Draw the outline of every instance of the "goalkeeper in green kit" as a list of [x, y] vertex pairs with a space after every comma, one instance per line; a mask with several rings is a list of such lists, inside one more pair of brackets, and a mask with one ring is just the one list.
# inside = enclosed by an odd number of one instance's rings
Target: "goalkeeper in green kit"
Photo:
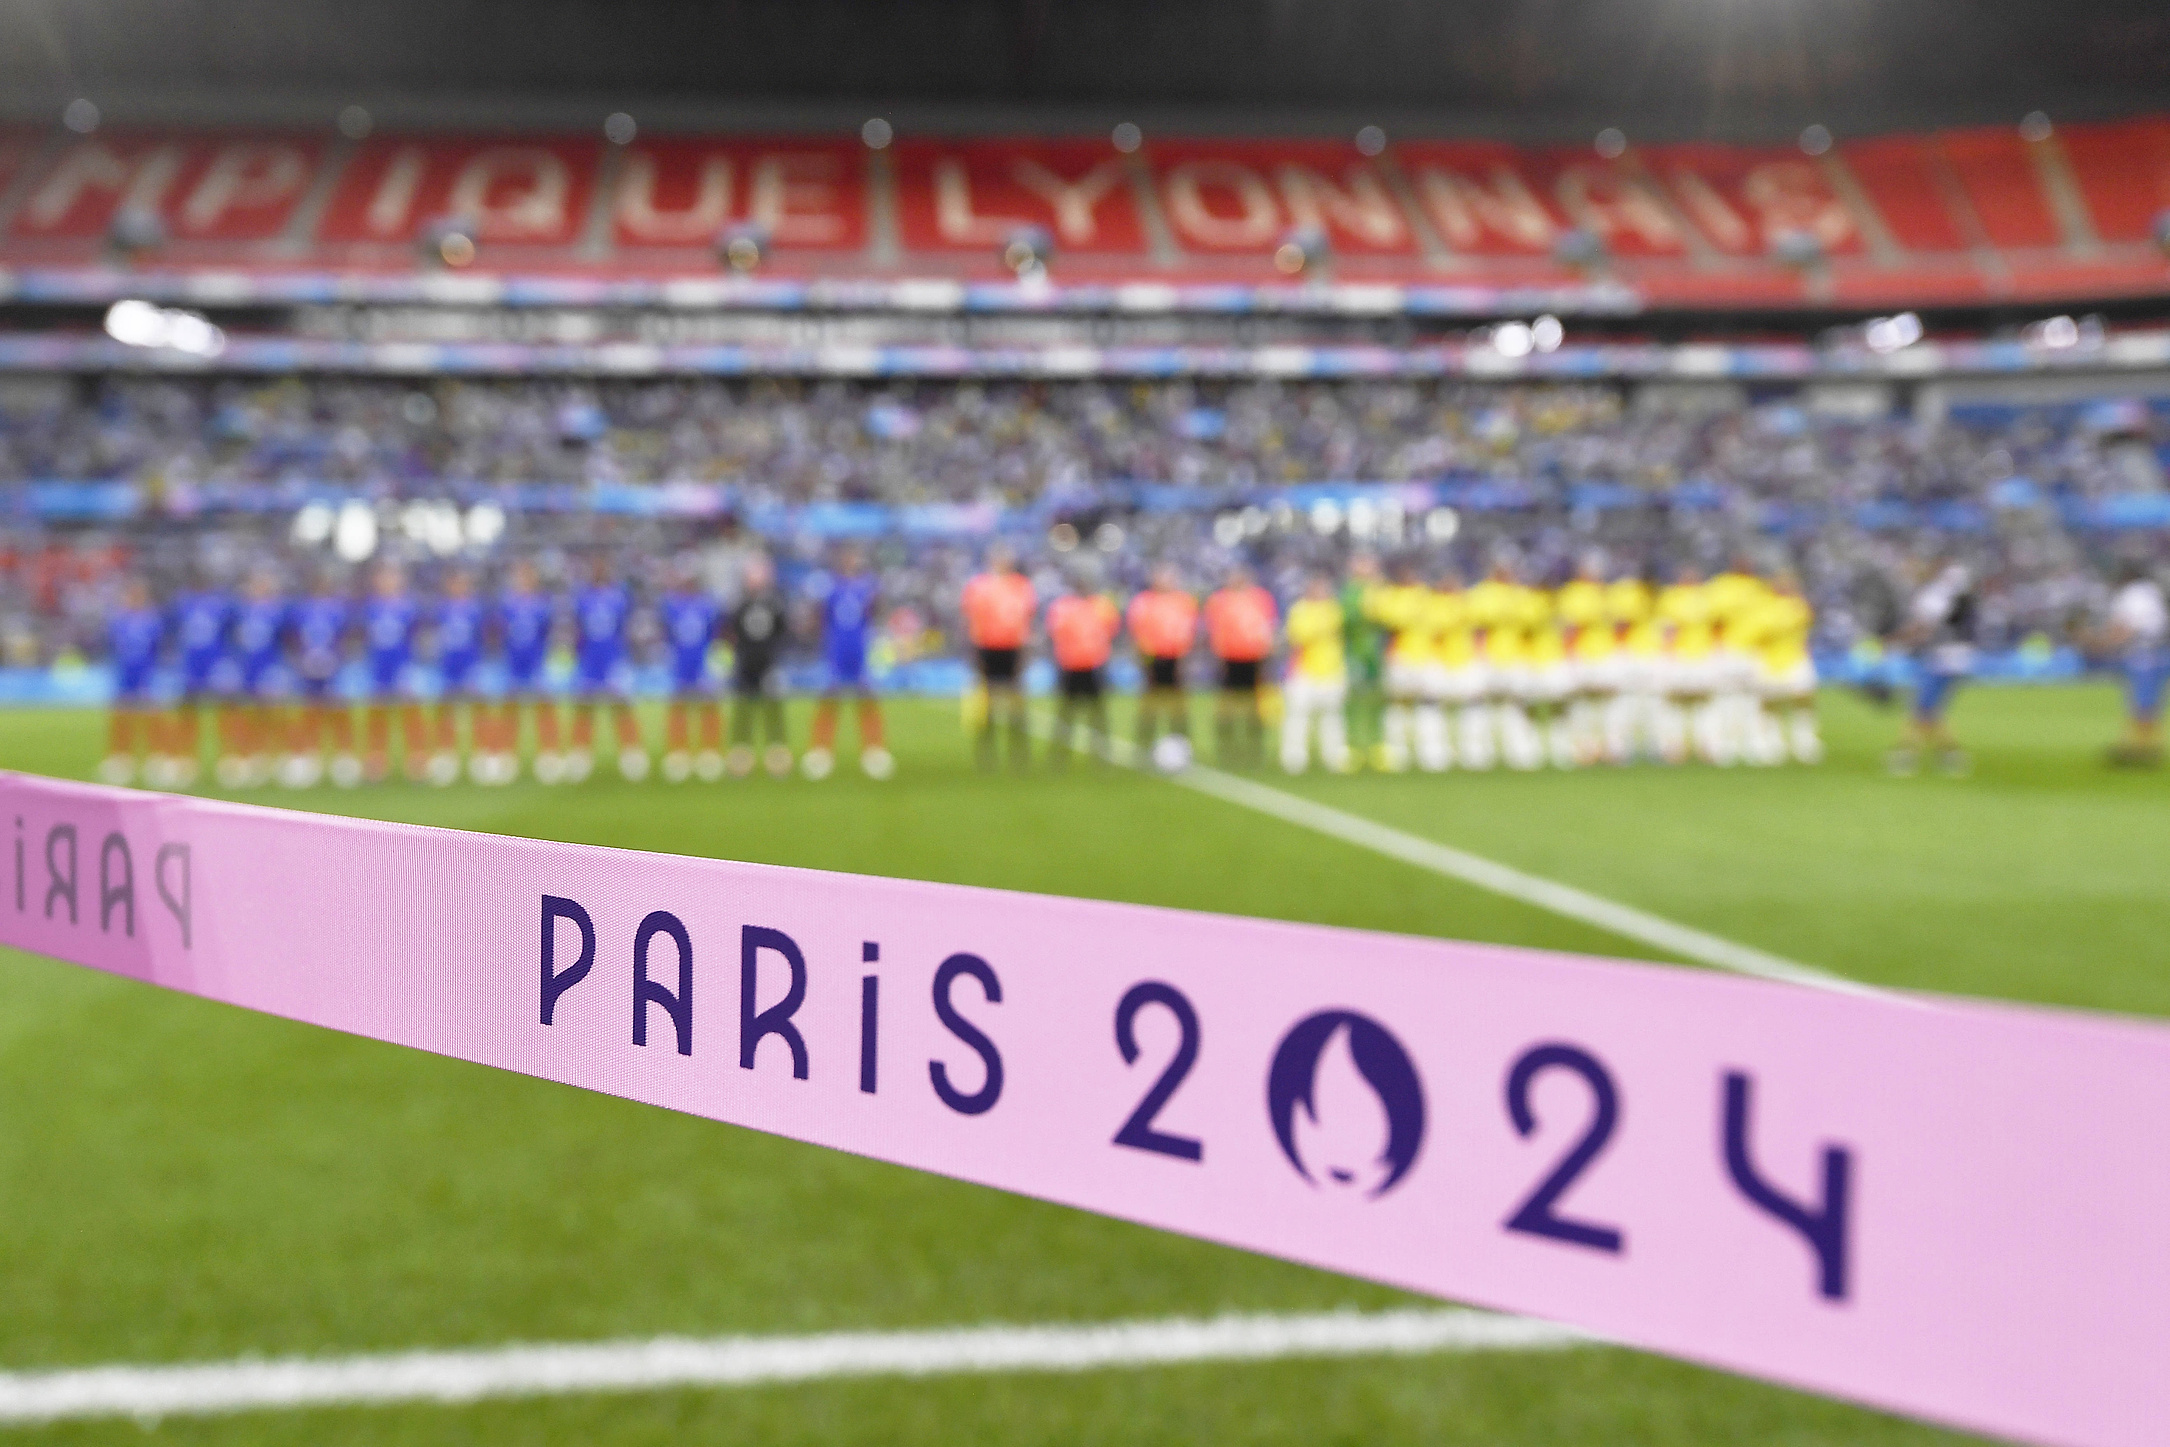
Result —
[[1367, 609], [1368, 595], [1385, 584], [1377, 556], [1367, 551], [1352, 553], [1340, 600], [1344, 622], [1348, 688], [1345, 705], [1350, 756], [1378, 769], [1384, 767], [1383, 711], [1383, 665], [1386, 634]]

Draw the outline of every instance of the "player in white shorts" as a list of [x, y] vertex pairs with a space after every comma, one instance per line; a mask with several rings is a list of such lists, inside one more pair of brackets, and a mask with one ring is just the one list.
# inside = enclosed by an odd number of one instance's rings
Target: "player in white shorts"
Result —
[[1817, 676], [1810, 650], [1814, 614], [1793, 573], [1780, 572], [1769, 589], [1737, 626], [1742, 646], [1751, 650], [1756, 664], [1758, 703], [1746, 749], [1749, 762], [1768, 766], [1783, 762], [1789, 752], [1795, 761], [1806, 764], [1820, 763], [1824, 752], [1816, 717]]
[[1525, 679], [1526, 699], [1534, 729], [1542, 741], [1545, 757], [1556, 768], [1574, 768], [1578, 762], [1569, 708], [1579, 688], [1575, 663], [1570, 651], [1566, 629], [1558, 615], [1555, 593], [1535, 587], [1524, 589], [1526, 666]]
[[1733, 762], [1719, 755], [1712, 703], [1719, 682], [1710, 594], [1699, 570], [1689, 564], [1677, 569], [1674, 581], [1658, 593], [1655, 615], [1664, 628], [1666, 643], [1661, 676], [1662, 699], [1657, 716], [1658, 751], [1666, 763], [1684, 762], [1691, 748], [1709, 762]]
[[1369, 585], [1360, 595], [1366, 620], [1386, 634], [1383, 680], [1386, 703], [1383, 719], [1381, 764], [1389, 772], [1405, 772], [1412, 763], [1418, 715], [1427, 691], [1427, 644], [1420, 624], [1429, 590], [1415, 580], [1408, 564], [1398, 562], [1390, 572], [1391, 581]]
[[1345, 773], [1351, 766], [1344, 711], [1348, 689], [1343, 608], [1334, 596], [1331, 580], [1321, 573], [1309, 578], [1304, 596], [1291, 606], [1283, 631], [1291, 651], [1283, 693], [1281, 761], [1287, 773], [1301, 773], [1308, 767], [1311, 735], [1315, 723], [1321, 757], [1329, 769]]

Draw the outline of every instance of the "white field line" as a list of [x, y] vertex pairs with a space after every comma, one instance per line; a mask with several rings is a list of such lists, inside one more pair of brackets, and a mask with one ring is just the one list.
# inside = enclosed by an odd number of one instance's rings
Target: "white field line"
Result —
[[[1168, 778], [1185, 787], [1422, 868], [1706, 965], [1771, 980], [1882, 997], [1878, 989], [1650, 913], [1252, 780], [1194, 763]], [[1139, 768], [1135, 745], [1125, 738], [1104, 738], [1102, 752], [1112, 763]]]
[[745, 1386], [843, 1378], [1035, 1371], [1064, 1372], [1188, 1363], [1555, 1349], [1593, 1343], [1596, 1339], [1553, 1324], [1463, 1309], [1424, 1309], [1373, 1313], [1341, 1312], [1307, 1315], [1229, 1315], [1208, 1319], [757, 1337], [685, 1338], [220, 1362], [0, 1374], [0, 1425], [25, 1425], [84, 1418], [198, 1416], [267, 1409], [470, 1403], [487, 1399]]

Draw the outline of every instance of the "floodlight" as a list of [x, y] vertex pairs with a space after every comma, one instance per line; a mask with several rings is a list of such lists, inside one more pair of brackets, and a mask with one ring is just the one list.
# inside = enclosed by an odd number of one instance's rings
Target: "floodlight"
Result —
[[1273, 261], [1276, 269], [1285, 275], [1295, 276], [1308, 274], [1321, 268], [1330, 260], [1331, 252], [1324, 230], [1315, 226], [1299, 226], [1285, 233], [1274, 254]]
[[423, 228], [419, 243], [424, 262], [452, 269], [461, 269], [473, 264], [477, 256], [477, 227], [467, 219], [447, 216], [432, 221]]
[[755, 271], [768, 259], [770, 247], [770, 231], [758, 222], [740, 222], [724, 228], [716, 237], [715, 248], [719, 261], [733, 271], [747, 273]]
[[1046, 228], [1034, 224], [1013, 228], [1007, 235], [1002, 253], [1003, 264], [1021, 279], [1044, 275], [1054, 253], [1054, 238]]

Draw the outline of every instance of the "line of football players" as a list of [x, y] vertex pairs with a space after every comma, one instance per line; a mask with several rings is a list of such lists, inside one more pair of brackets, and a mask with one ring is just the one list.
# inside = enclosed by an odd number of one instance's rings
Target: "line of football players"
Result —
[[[390, 777], [396, 736], [401, 770], [412, 779], [450, 785], [465, 771], [478, 784], [508, 784], [520, 773], [524, 732], [532, 731], [534, 777], [543, 783], [579, 782], [594, 772], [598, 718], [609, 715], [619, 772], [628, 779], [646, 778], [652, 761], [627, 689], [636, 598], [611, 561], [598, 558], [576, 589], [549, 592], [530, 562], [511, 563], [500, 588], [486, 595], [469, 571], [449, 571], [435, 595], [419, 596], [396, 564], [377, 568], [365, 597], [353, 598], [327, 578], [305, 596], [289, 596], [269, 569], [252, 573], [237, 594], [207, 586], [160, 603], [136, 580], [107, 628], [116, 692], [103, 775], [109, 782], [185, 788], [196, 779], [210, 718], [216, 776], [222, 787], [356, 785]], [[673, 569], [652, 610], [672, 688], [660, 763], [669, 781], [748, 775], [759, 760], [771, 773], [787, 773], [795, 763], [776, 675], [790, 614], [771, 567], [758, 557], [748, 564], [736, 600], [727, 608], [688, 567]], [[879, 778], [892, 770], [865, 672], [878, 584], [855, 551], [846, 550], [821, 605], [822, 648], [832, 687], [815, 714], [813, 745], [797, 763], [813, 778], [829, 772], [840, 695], [860, 698], [861, 766]], [[573, 673], [568, 718], [545, 672], [557, 644], [569, 644]], [[729, 744], [726, 748], [723, 687], [710, 658], [718, 641], [729, 644]], [[356, 663], [367, 682], [358, 717], [345, 685]], [[425, 654], [437, 684], [430, 699], [419, 692]]]
[[[1810, 644], [1814, 614], [1790, 573], [1765, 579], [1739, 567], [1709, 579], [1683, 568], [1661, 587], [1636, 576], [1610, 576], [1595, 558], [1557, 590], [1524, 585], [1505, 562], [1473, 585], [1449, 573], [1421, 579], [1410, 564], [1383, 575], [1374, 560], [1358, 556], [1345, 580], [1315, 573], [1282, 618], [1274, 598], [1239, 568], [1202, 605], [1166, 568], [1121, 608], [1082, 580], [1040, 619], [1057, 671], [1057, 749], [1067, 752], [1080, 721], [1105, 734], [1104, 669], [1126, 631], [1143, 675], [1136, 743], [1165, 768], [1189, 759], [1186, 675], [1203, 624], [1213, 662], [1219, 759], [1237, 765], [1260, 761], [1267, 716], [1279, 708], [1279, 762], [1291, 773], [1308, 768], [1314, 748], [1330, 770], [1570, 767], [1639, 761], [1773, 764], [1821, 760]], [[1031, 584], [1005, 549], [965, 592], [964, 610], [984, 689], [977, 733], [982, 764], [992, 765], [1005, 732], [1013, 762], [1027, 757], [1021, 666], [1039, 615]], [[1282, 656], [1277, 697], [1269, 689], [1275, 654]]]

